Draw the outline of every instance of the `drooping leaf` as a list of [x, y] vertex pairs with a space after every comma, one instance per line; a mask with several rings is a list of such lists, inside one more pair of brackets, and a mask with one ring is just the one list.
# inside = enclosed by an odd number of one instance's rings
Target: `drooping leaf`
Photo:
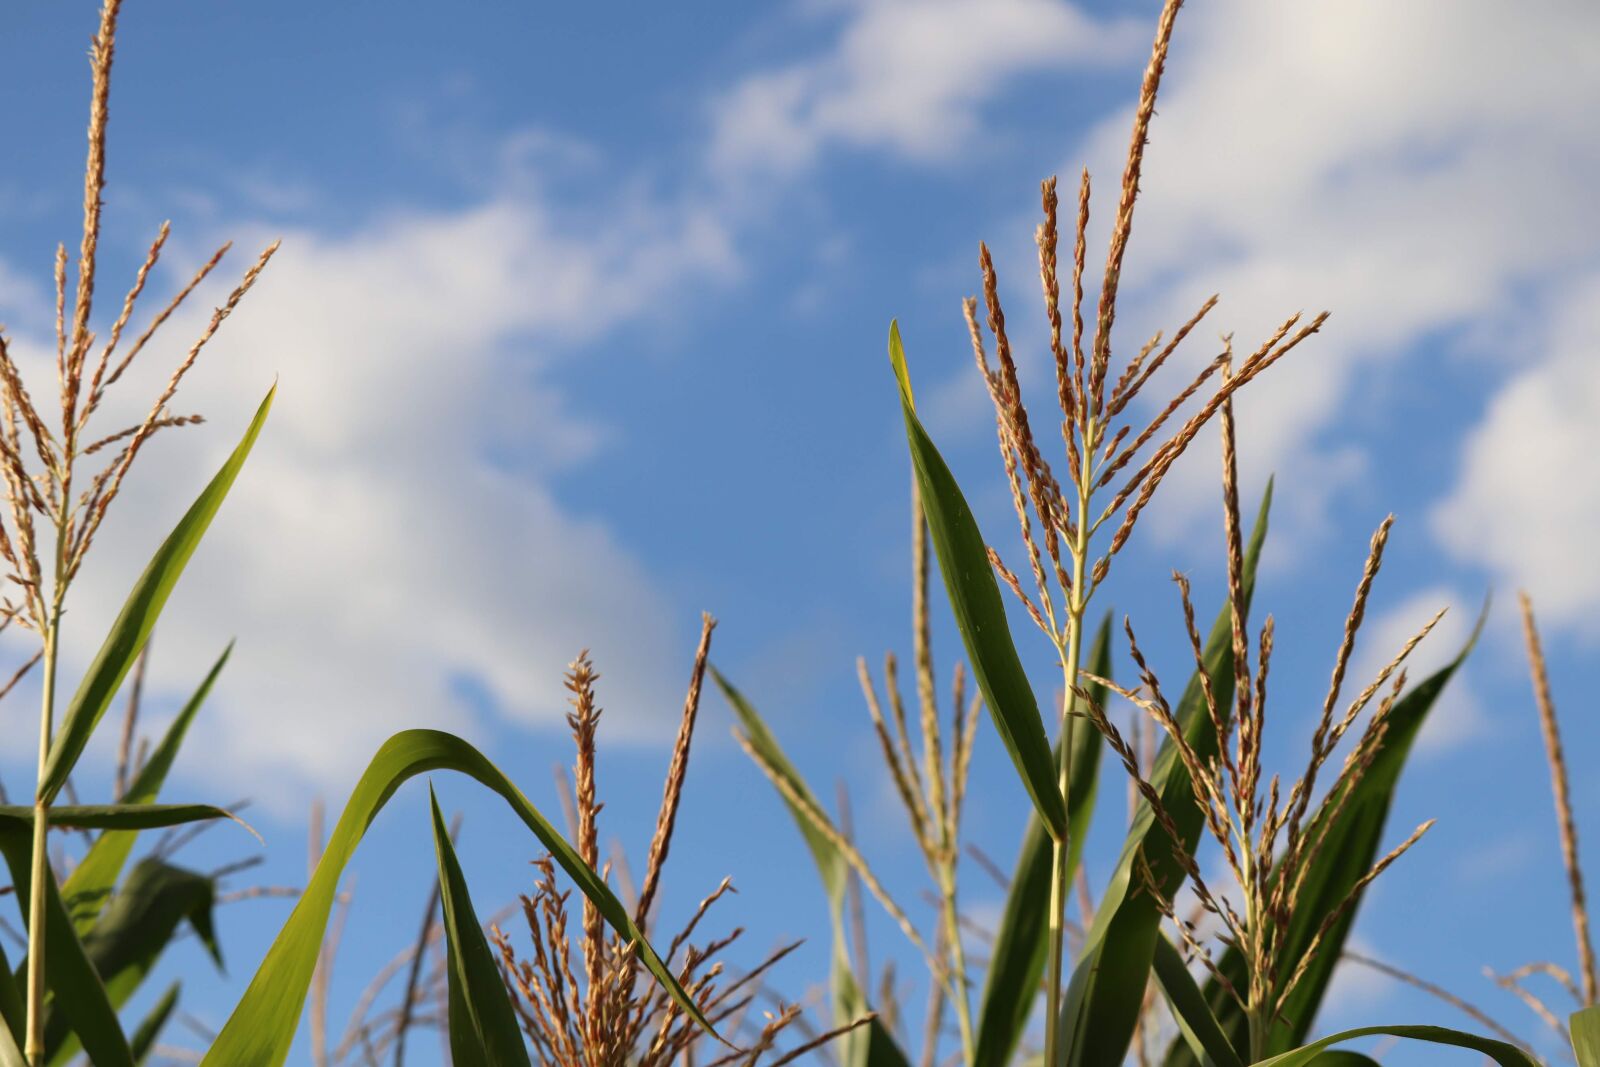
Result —
[[1207, 1067], [1243, 1067], [1243, 1063], [1217, 1021], [1177, 948], [1164, 935], [1158, 937], [1153, 960], [1153, 973], [1167, 1000], [1183, 1039], [1193, 1051], [1196, 1059]]
[[[45, 903], [45, 982], [96, 1067], [133, 1067], [133, 1056], [105, 987], [90, 961], [61, 900], [53, 875], [48, 873], [44, 881]], [[12, 876], [19, 908], [23, 917], [31, 914], [32, 880], [32, 827], [20, 828], [9, 822], [0, 822], [0, 847]]]
[[439, 869], [440, 902], [443, 911], [448, 960], [449, 1008], [448, 1031], [454, 1064], [484, 1063], [512, 1067], [531, 1063], [494, 953], [484, 935], [431, 785], [429, 791], [433, 833]]
[[[138, 830], [107, 830], [100, 833], [62, 886], [62, 894], [81, 937], [91, 928], [115, 885], [137, 838]], [[154, 804], [190, 725], [228, 659], [233, 646], [230, 642], [198, 688], [181, 710], [119, 800], [121, 805], [145, 805]]]
[[[830, 838], [818, 829], [811, 815], [786, 796], [782, 798], [811, 853], [823, 885], [832, 927], [830, 978], [835, 1025], [841, 1025], [862, 1017], [870, 1008], [865, 993], [861, 990], [852, 969], [845, 932], [844, 907], [849, 872], [847, 860]], [[814, 813], [825, 811], [754, 706], [713, 666], [710, 673], [741, 724], [750, 743], [768, 766], [783, 778], [788, 789]], [[836, 1050], [846, 1067], [909, 1067], [909, 1061], [882, 1023], [877, 1019], [841, 1039]]]
[[1255, 1067], [1303, 1067], [1316, 1061], [1325, 1050], [1338, 1043], [1366, 1036], [1391, 1036], [1462, 1048], [1481, 1053], [1503, 1067], [1538, 1067], [1538, 1062], [1520, 1049], [1508, 1043], [1438, 1026], [1397, 1025], [1365, 1027], [1341, 1032], [1259, 1062]]
[[66, 781], [110, 703], [142, 649], [171, 592], [238, 475], [265, 422], [275, 394], [276, 386], [266, 395], [240, 443], [159, 548], [130, 593], [120, 613], [66, 709], [52, 743], [37, 795], [48, 802], [53, 800]]
[[682, 988], [611, 890], [509, 779], [474, 747], [457, 737], [440, 731], [416, 729], [395, 734], [381, 747], [358, 782], [335, 827], [314, 874], [236, 1008], [202, 1063], [211, 1067], [279, 1067], [284, 1062], [298, 1025], [340, 878], [368, 826], [400, 785], [410, 778], [432, 770], [452, 770], [469, 776], [502, 797], [616, 932], [634, 944], [638, 957], [689, 1018], [716, 1034], [698, 1007]]
[[180, 991], [180, 984], [175, 982], [168, 989], [136, 1029], [130, 1042], [136, 1063], [142, 1066], [146, 1062], [162, 1030], [175, 1011]]
[[[1382, 854], [1384, 828], [1400, 776], [1416, 739], [1445, 688], [1473, 648], [1487, 617], [1487, 603], [1470, 637], [1453, 660], [1406, 693], [1391, 709], [1382, 745], [1368, 770], [1358, 781], [1337, 823], [1328, 830], [1327, 840], [1310, 867], [1300, 899], [1283, 933], [1280, 951], [1283, 959], [1298, 960], [1310, 945], [1326, 915], [1341, 904]], [[1266, 1049], [1270, 1055], [1298, 1047], [1307, 1040], [1361, 903], [1359, 898], [1323, 935], [1318, 952], [1285, 1004], [1278, 1021], [1268, 1033]], [[1248, 1023], [1238, 1005], [1214, 977], [1205, 984], [1206, 998], [1236, 1048], [1248, 1046]], [[1231, 948], [1219, 959], [1219, 967], [1239, 989], [1246, 976], [1242, 954]], [[1187, 1048], [1176, 1044], [1168, 1050], [1165, 1067], [1194, 1067], [1195, 1060]], [[1307, 832], [1315, 836], [1333, 811], [1331, 794], [1316, 810]]]
[[976, 681], [997, 730], [1042, 821], [1053, 838], [1066, 834], [1067, 812], [1057, 779], [1057, 768], [1035, 697], [1015, 648], [997, 582], [987, 556], [987, 544], [956, 481], [918, 418], [897, 323], [890, 323], [889, 356], [899, 387], [902, 411], [924, 510], [949, 599]]
[[[1174, 847], [1191, 852], [1201, 829], [1202, 814], [1194, 801], [1188, 776], [1170, 740], [1160, 748], [1150, 779], [1183, 840], [1172, 843], [1145, 801], [1140, 802], [1117, 865], [1099, 904], [1061, 1008], [1069, 1067], [1122, 1067], [1139, 1017], [1160, 931], [1162, 915], [1156, 900], [1136, 881], [1135, 858], [1142, 852], [1159, 885], [1170, 894], [1185, 877]], [[1231, 703], [1233, 688], [1231, 612], [1224, 605], [1204, 645], [1203, 657], [1220, 710]], [[1218, 740], [1206, 708], [1198, 670], [1173, 711], [1193, 748], [1203, 761], [1216, 752]], [[1246, 610], [1254, 589], [1256, 567], [1266, 534], [1273, 487], [1268, 483], [1247, 548], [1241, 574]]]
[[[213, 920], [216, 887], [212, 878], [151, 857], [135, 865], [102, 914], [92, 931], [83, 938], [84, 950], [105, 986], [111, 1006], [120, 1010], [137, 991], [185, 923], [196, 933], [220, 971], [223, 964]], [[45, 1043], [47, 1062], [56, 1065], [71, 1063], [80, 1048], [56, 1004], [46, 1014]]]
[[[974, 1046], [974, 1067], [1004, 1067], [1011, 1062], [1035, 1005], [1048, 954], [1049, 904], [1053, 842], [1034, 810], [1030, 816], [994, 945], [982, 998]], [[1093, 814], [1103, 742], [1097, 730], [1086, 721], [1076, 720], [1072, 732], [1073, 750], [1069, 796], [1069, 832], [1068, 879], [1075, 870]], [[1110, 617], [1108, 612], [1098, 630], [1086, 661], [1089, 672], [1101, 678], [1111, 678]], [[1088, 687], [1093, 699], [1103, 705], [1106, 695], [1104, 687], [1096, 682]], [[1075, 698], [1074, 711], [1082, 711], [1081, 702]]]

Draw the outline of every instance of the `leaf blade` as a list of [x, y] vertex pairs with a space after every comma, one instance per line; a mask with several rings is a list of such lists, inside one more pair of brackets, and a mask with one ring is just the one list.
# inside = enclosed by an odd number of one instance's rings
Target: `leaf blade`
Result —
[[242, 440], [155, 553], [135, 585], [67, 707], [53, 740], [36, 795], [48, 803], [59, 793], [118, 689], [138, 656], [172, 590], [237, 477], [263, 427], [275, 396], [276, 384], [261, 403]]
[[987, 555], [987, 544], [954, 477], [917, 416], [906, 361], [897, 323], [890, 323], [889, 356], [897, 380], [908, 441], [930, 531], [940, 569], [976, 683], [1022, 783], [1053, 839], [1067, 833], [1068, 812], [1058, 784], [1056, 767], [1039, 708], [1013, 643], [1002, 598]]

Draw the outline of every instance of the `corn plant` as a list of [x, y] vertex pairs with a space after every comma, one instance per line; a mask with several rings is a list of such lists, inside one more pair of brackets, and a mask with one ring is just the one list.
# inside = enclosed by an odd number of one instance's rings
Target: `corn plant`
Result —
[[[960, 488], [920, 420], [898, 324], [890, 324], [889, 345], [919, 498], [978, 693], [1033, 804], [977, 1019], [959, 1022], [962, 1063], [1000, 1067], [1019, 1055], [1035, 997], [1042, 986], [1046, 1067], [1113, 1067], [1144, 1048], [1150, 985], [1160, 989], [1181, 1033], [1167, 1064], [1306, 1064], [1338, 1041], [1378, 1032], [1475, 1049], [1503, 1064], [1529, 1064], [1529, 1055], [1514, 1043], [1431, 1027], [1380, 1027], [1306, 1041], [1366, 885], [1416, 839], [1384, 854], [1379, 844], [1393, 792], [1412, 742], [1461, 657], [1408, 691], [1397, 661], [1347, 708], [1337, 709], [1342, 682], [1388, 530], [1381, 527], [1347, 624], [1307, 770], [1285, 793], [1261, 778], [1260, 754], [1271, 625], [1252, 650], [1246, 627], [1271, 490], [1248, 539], [1241, 528], [1235, 474], [1231, 397], [1323, 327], [1328, 315], [1290, 317], [1247, 356], [1236, 361], [1231, 340], [1145, 421], [1132, 420], [1136, 399], [1218, 300], [1210, 299], [1164, 343], [1160, 334], [1120, 364], [1113, 356], [1112, 331], [1151, 120], [1181, 1], [1167, 0], [1141, 88], [1091, 329], [1086, 331], [1084, 285], [1091, 180], [1080, 179], [1067, 306], [1062, 309], [1056, 181], [1044, 182], [1037, 246], [1067, 474], [1058, 478], [1025, 406], [992, 256], [980, 245], [983, 314], [975, 297], [963, 303], [976, 362], [994, 405], [1004, 470], [1027, 556], [1026, 581], [986, 542]], [[1222, 423], [1229, 600], [1204, 640], [1185, 588], [1181, 598], [1195, 669], [1179, 700], [1171, 705], [1127, 629], [1140, 689], [1119, 687], [1102, 667], [1085, 668], [1085, 627], [1094, 597], [1164, 478], [1212, 420]], [[751, 753], [788, 803], [822, 873], [839, 946], [847, 872], [862, 880], [924, 953], [935, 993], [962, 1002], [970, 980], [953, 948], [931, 951], [872, 876], [865, 859], [833, 824], [742, 694], [726, 686]], [[1068, 980], [1066, 900], [1093, 803], [1099, 744], [1088, 724], [1098, 727], [1137, 782], [1138, 803], [1121, 858], [1095, 904]], [[1195, 851], [1208, 828], [1239, 877], [1244, 909], [1202, 887], [1196, 894], [1224, 926], [1223, 954], [1209, 960], [1203, 988], [1161, 927], [1170, 917], [1190, 954], [1201, 948], [1196, 930], [1175, 914], [1174, 891], [1199, 877]], [[1008, 587], [1056, 654], [1067, 698], [1045, 718], [1014, 646], [1000, 588]], [[1152, 765], [1142, 762], [1103, 710], [1107, 691], [1121, 692], [1152, 717], [1166, 738]], [[891, 737], [878, 713], [873, 722], [921, 845], [932, 794], [919, 798], [902, 726]], [[836, 1019], [866, 996], [837, 947], [833, 970]], [[887, 1033], [874, 1028], [848, 1062], [909, 1062]], [[1368, 709], [1352, 754], [1324, 792], [1317, 780], [1342, 738]], [[930, 784], [936, 743], [923, 747]], [[927, 689], [919, 651], [919, 697]]]
[[[183, 735], [216, 675], [215, 669], [165, 740], [109, 805], [58, 803], [91, 737], [143, 652], [167, 599], [244, 465], [267, 420], [276, 389], [269, 390], [236, 448], [155, 552], [64, 708], [57, 708], [61, 618], [79, 568], [135, 460], [153, 434], [201, 421], [171, 409], [178, 388], [208, 343], [264, 270], [278, 245], [264, 250], [187, 350], [140, 423], [106, 433], [91, 422], [103, 399], [170, 317], [218, 265], [228, 247], [219, 250], [125, 348], [121, 344], [169, 233], [162, 225], [113, 322], [102, 336], [92, 330], [106, 162], [106, 134], [120, 0], [104, 0], [91, 50], [92, 87], [82, 233], [71, 287], [65, 247], [56, 258], [56, 412], [34, 402], [5, 338], [0, 334], [0, 463], [9, 515], [0, 525], [0, 556], [19, 599], [0, 603], [0, 628], [15, 625], [36, 637], [42, 674], [37, 786], [30, 806], [0, 806], [0, 843], [28, 932], [28, 956], [16, 971], [0, 960], [0, 1064], [13, 1067], [62, 1062], [80, 1047], [96, 1065], [130, 1066], [142, 1059], [176, 998], [171, 992], [130, 1040], [116, 1013], [178, 921], [185, 918], [209, 940], [210, 883], [143, 861], [123, 876], [138, 831], [226, 818], [217, 806], [155, 802]], [[701, 1004], [677, 980], [589, 859], [568, 843], [508, 778], [466, 740], [431, 729], [397, 733], [379, 749], [353, 791], [292, 913], [202, 1063], [232, 1067], [283, 1064], [296, 1032], [343, 871], [377, 813], [407, 779], [440, 769], [471, 777], [505, 800], [581, 892], [597, 923], [605, 923], [685, 1019], [715, 1035]], [[480, 926], [435, 805], [433, 824], [448, 956], [448, 1036], [458, 1063], [529, 1063], [496, 956]], [[60, 885], [46, 848], [50, 829], [99, 831], [82, 863]]]

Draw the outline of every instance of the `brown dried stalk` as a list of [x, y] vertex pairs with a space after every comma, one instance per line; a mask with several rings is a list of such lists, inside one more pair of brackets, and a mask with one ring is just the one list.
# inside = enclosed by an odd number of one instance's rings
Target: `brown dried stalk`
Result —
[[[1197, 751], [1172, 711], [1129, 623], [1124, 624], [1141, 683], [1135, 690], [1084, 673], [1145, 711], [1175, 749], [1210, 837], [1215, 841], [1239, 891], [1239, 907], [1204, 882], [1193, 855], [1184, 849], [1159, 792], [1147, 781], [1133, 750], [1102, 710], [1091, 707], [1089, 716], [1116, 751], [1172, 844], [1178, 861], [1202, 908], [1220, 921], [1222, 940], [1242, 952], [1248, 982], [1227, 984], [1248, 1020], [1252, 1063], [1264, 1053], [1268, 1031], [1330, 931], [1370, 883], [1419, 840], [1433, 823], [1427, 822], [1371, 867], [1340, 902], [1323, 915], [1310, 943], [1291, 957], [1281, 941], [1310, 871], [1351, 796], [1382, 745], [1389, 715], [1404, 687], [1403, 663], [1440, 617], [1432, 619], [1340, 714], [1335, 709], [1393, 519], [1386, 519], [1375, 535], [1343, 633], [1306, 766], [1284, 798], [1276, 775], [1263, 787], [1262, 753], [1274, 628], [1269, 615], [1253, 647], [1246, 626], [1247, 603], [1231, 402], [1221, 402], [1222, 477], [1233, 670], [1231, 703], [1221, 699], [1207, 669], [1187, 579], [1175, 573], [1184, 625], [1209, 720], [1218, 742], [1215, 757]], [[1313, 817], [1306, 818], [1319, 775], [1346, 737], [1356, 737], [1335, 780]], [[1178, 922], [1179, 933], [1216, 977], [1224, 978], [1189, 923]], [[1146, 864], [1146, 885], [1172, 919], [1171, 885], [1162, 885]], [[1234, 379], [1226, 362], [1222, 366], [1224, 390]], [[1387, 682], [1389, 691], [1373, 704]]]
[[[546, 856], [536, 861], [537, 876], [532, 892], [519, 898], [530, 945], [521, 954], [498, 926], [492, 930], [519, 1021], [540, 1062], [555, 1067], [671, 1067], [703, 1046], [704, 1031], [650, 980], [639, 975], [634, 946], [599, 923], [592, 923], [586, 901], [580, 932], [572, 931], [567, 908], [570, 892], [557, 887], [554, 864]], [[715, 1025], [739, 1026], [767, 969], [797, 946], [782, 946], [744, 975], [730, 976], [721, 957], [742, 936], [742, 929], [700, 945], [692, 940], [707, 911], [733, 889], [726, 879], [699, 906], [673, 938], [664, 958], [701, 1011]], [[714, 620], [705, 616], [640, 892], [634, 910], [641, 927], [649, 929], [682, 797]], [[601, 717], [594, 688], [599, 676], [584, 653], [570, 666], [565, 684], [572, 694], [573, 711], [569, 717], [577, 749], [574, 820], [579, 853], [598, 870], [598, 814], [601, 808], [596, 785], [597, 728]], [[762, 1060], [799, 1016], [799, 1007], [786, 1006], [762, 1025], [750, 1045], [711, 1062], [752, 1067], [760, 1061], [775, 1067], [848, 1031], [849, 1027], [830, 1033], [772, 1060]]]
[[1572, 808], [1566, 762], [1549, 683], [1545, 659], [1533, 612], [1531, 600], [1525, 592], [1519, 595], [1522, 621], [1536, 704], [1549, 765], [1562, 853], [1571, 899], [1573, 925], [1582, 981], [1583, 1005], [1593, 1005], [1598, 1001], [1596, 962], [1590, 927], [1584, 883], [1579, 859], [1576, 824]]

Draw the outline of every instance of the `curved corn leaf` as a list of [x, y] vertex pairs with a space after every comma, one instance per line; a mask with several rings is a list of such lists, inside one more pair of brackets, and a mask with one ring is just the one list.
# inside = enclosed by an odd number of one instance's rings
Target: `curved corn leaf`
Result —
[[[133, 1067], [133, 1056], [105, 987], [88, 958], [63, 905], [52, 874], [45, 879], [45, 982], [96, 1067]], [[7, 822], [0, 824], [0, 849], [11, 872], [21, 915], [29, 916], [32, 891], [32, 825], [24, 829]]]
[[[1453, 660], [1413, 688], [1391, 709], [1382, 745], [1367, 772], [1361, 777], [1307, 875], [1304, 889], [1282, 935], [1282, 959], [1297, 960], [1307, 950], [1327, 914], [1339, 907], [1381, 855], [1384, 826], [1401, 773], [1415, 741], [1442, 692], [1473, 648], [1487, 618], [1487, 602], [1468, 640]], [[1268, 1034], [1266, 1048], [1269, 1055], [1295, 1048], [1306, 1042], [1361, 903], [1360, 896], [1322, 936], [1320, 948]], [[1206, 998], [1236, 1049], [1248, 1047], [1248, 1023], [1238, 1005], [1213, 976], [1205, 985]], [[1231, 947], [1220, 959], [1219, 968], [1234, 983], [1246, 980], [1243, 956]], [[1194, 1067], [1195, 1060], [1188, 1048], [1175, 1043], [1168, 1051], [1164, 1067]], [[1314, 836], [1332, 811], [1330, 796], [1319, 805], [1307, 832]]]
[[1319, 1055], [1331, 1046], [1344, 1041], [1366, 1036], [1391, 1036], [1462, 1048], [1481, 1053], [1503, 1067], [1538, 1067], [1538, 1063], [1525, 1052], [1508, 1043], [1438, 1026], [1399, 1025], [1365, 1027], [1340, 1032], [1294, 1050], [1259, 1061], [1255, 1067], [1303, 1067], [1318, 1061]]
[[130, 1045], [137, 1064], [143, 1065], [147, 1060], [162, 1030], [172, 1015], [176, 1007], [180, 990], [179, 984], [175, 982], [167, 990], [134, 1032]]
[[[1148, 804], [1141, 799], [1119, 860], [1098, 907], [1061, 1009], [1070, 1067], [1122, 1067], [1141, 1009], [1162, 922], [1162, 913], [1152, 895], [1134, 882], [1134, 860], [1142, 850], [1159, 884], [1170, 893], [1185, 877], [1173, 849], [1192, 850], [1201, 828], [1202, 812], [1195, 806], [1188, 777], [1169, 739], [1160, 749], [1150, 779], [1183, 839], [1175, 844], [1158, 825]], [[1227, 707], [1233, 698], [1232, 617], [1225, 604], [1208, 636], [1203, 657], [1219, 707]], [[1205, 707], [1199, 672], [1192, 676], [1174, 712], [1196, 754], [1204, 761], [1216, 753], [1218, 740]], [[1266, 534], [1272, 494], [1269, 481], [1247, 548], [1241, 576], [1246, 610], [1254, 590], [1256, 566]]]
[[452, 770], [468, 775], [502, 797], [620, 936], [633, 942], [640, 960], [686, 1014], [714, 1036], [716, 1032], [664, 964], [612, 891], [509, 779], [474, 747], [452, 734], [416, 728], [396, 734], [381, 747], [358, 782], [335, 827], [313, 876], [227, 1023], [202, 1062], [210, 1067], [279, 1067], [287, 1057], [299, 1020], [340, 878], [368, 826], [399, 786], [411, 777], [433, 770]]
[[[195, 931], [220, 971], [223, 963], [213, 921], [215, 883], [210, 877], [148, 857], [134, 866], [92, 930], [81, 942], [90, 962], [104, 984], [111, 1006], [120, 1010], [142, 984], [185, 922]], [[45, 1045], [48, 1064], [66, 1065], [80, 1052], [79, 1041], [68, 1031], [67, 1020], [53, 1003], [45, 1019]]]
[[[849, 871], [847, 861], [831, 839], [816, 826], [815, 818], [825, 818], [825, 811], [752, 704], [713, 665], [710, 674], [734, 712], [748, 740], [770, 769], [782, 777], [786, 785], [810, 810], [809, 814], [786, 796], [782, 797], [815, 862], [827, 898], [833, 935], [830, 969], [834, 1021], [837, 1026], [861, 1017], [871, 1008], [853, 973], [846, 937], [843, 911]], [[845, 1067], [909, 1067], [909, 1061], [882, 1023], [878, 1019], [840, 1039], [841, 1057]]]
[[[162, 828], [202, 821], [224, 819], [244, 823], [225, 809], [205, 804], [186, 803], [161, 805], [80, 805], [51, 807], [49, 820], [52, 828], [135, 830]], [[31, 836], [34, 808], [8, 805], [0, 807], [0, 825], [9, 830], [26, 829]]]
[[[98, 836], [62, 886], [62, 893], [80, 935], [86, 934], [93, 925], [116, 883], [137, 838], [138, 830], [106, 830]], [[181, 710], [119, 800], [119, 805], [151, 805], [157, 797], [191, 723], [228, 659], [233, 647], [231, 640], [201, 684]]]
[[1311, 1062], [1311, 1067], [1381, 1067], [1380, 1063], [1371, 1057], [1361, 1053], [1345, 1050], [1332, 1050], [1319, 1053]]
[[1178, 949], [1164, 936], [1158, 936], [1153, 961], [1153, 972], [1168, 1002], [1183, 1039], [1194, 1052], [1197, 1060], [1209, 1067], [1243, 1067], [1243, 1063], [1212, 1013]]
[[454, 1064], [481, 1063], [507, 1067], [530, 1062], [504, 980], [473, 907], [465, 879], [450, 841], [450, 835], [430, 784], [429, 795], [432, 826], [439, 870], [440, 902], [442, 906], [447, 947], [449, 1003], [448, 1034]]
[[1592, 1006], [1571, 1014], [1569, 1021], [1569, 1026], [1572, 1045], [1579, 1067], [1600, 1067], [1600, 1007]]
[[[1011, 1062], [1034, 1008], [1048, 953], [1049, 903], [1053, 843], [1035, 811], [1031, 813], [995, 941], [984, 988], [974, 1047], [974, 1067], [1003, 1067]], [[1068, 878], [1076, 867], [1093, 813], [1103, 741], [1092, 725], [1077, 719], [1071, 732], [1073, 749], [1069, 797], [1069, 837]], [[1089, 672], [1103, 678], [1111, 678], [1110, 634], [1111, 618], [1109, 611], [1097, 631], [1087, 659]], [[1093, 700], [1104, 705], [1105, 687], [1095, 682], [1088, 687]], [[1075, 711], [1082, 703], [1074, 698]]]
[[265, 422], [275, 394], [276, 386], [266, 395], [240, 443], [159, 548], [130, 593], [121, 612], [67, 707], [52, 743], [37, 796], [51, 802], [63, 786], [110, 703], [139, 654], [178, 579], [235, 480]]
[[897, 379], [908, 441], [930, 531], [948, 595], [979, 690], [1023, 784], [1050, 835], [1055, 839], [1067, 832], [1067, 809], [1059, 788], [1052, 751], [1035, 698], [1011, 638], [1006, 613], [981, 532], [951, 472], [918, 419], [897, 323], [890, 323], [889, 356]]

